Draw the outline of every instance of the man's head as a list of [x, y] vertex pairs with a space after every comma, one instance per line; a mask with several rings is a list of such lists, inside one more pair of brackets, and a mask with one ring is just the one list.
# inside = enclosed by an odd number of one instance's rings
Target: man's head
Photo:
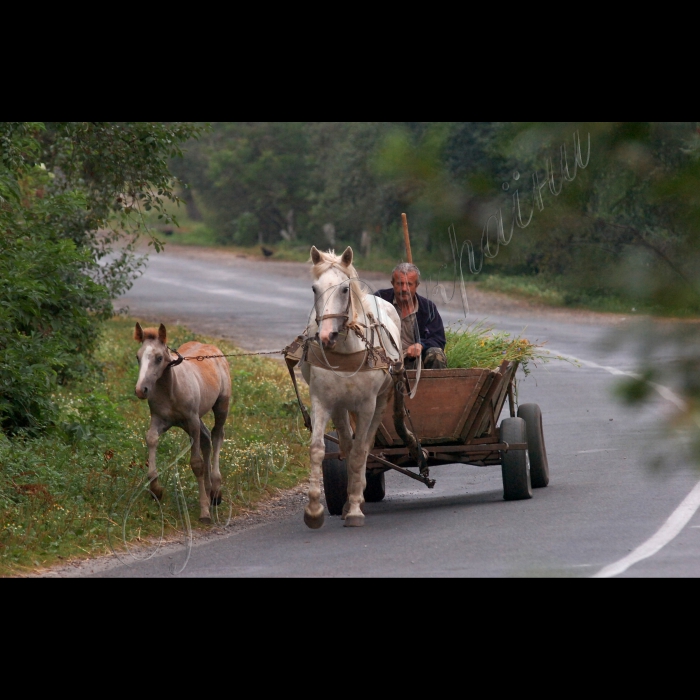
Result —
[[401, 263], [393, 269], [391, 281], [394, 290], [395, 298], [399, 304], [407, 304], [415, 298], [417, 288], [419, 285], [420, 272], [416, 265], [409, 263]]

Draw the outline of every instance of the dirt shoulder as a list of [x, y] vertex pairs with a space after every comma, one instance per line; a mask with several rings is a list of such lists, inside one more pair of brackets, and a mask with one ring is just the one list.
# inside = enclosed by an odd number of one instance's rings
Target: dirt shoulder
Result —
[[[193, 531], [193, 549], [213, 540], [234, 536], [247, 530], [287, 519], [296, 515], [302, 520], [304, 507], [307, 501], [307, 484], [303, 483], [289, 490], [279, 491], [267, 500], [259, 502], [255, 507], [235, 517], [226, 525], [208, 527], [196, 525]], [[14, 578], [82, 578], [90, 576], [99, 576], [114, 568], [119, 567], [134, 561], [127, 555], [122, 552], [119, 556], [112, 554], [85, 559], [76, 559], [67, 563], [39, 569], [29, 573], [16, 574]], [[185, 543], [181, 540], [176, 542], [166, 542], [158, 547], [155, 543], [150, 547], [145, 547], [138, 556], [144, 556], [157, 550], [155, 556], [167, 556], [177, 563], [184, 559], [186, 548]]]

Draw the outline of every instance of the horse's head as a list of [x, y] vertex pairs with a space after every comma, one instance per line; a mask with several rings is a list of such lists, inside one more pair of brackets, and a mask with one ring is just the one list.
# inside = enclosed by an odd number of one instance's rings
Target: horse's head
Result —
[[152, 328], [142, 329], [137, 321], [134, 333], [134, 339], [142, 344], [136, 356], [139, 364], [139, 374], [135, 392], [139, 399], [146, 399], [151, 394], [156, 383], [173, 359], [166, 344], [167, 337], [165, 325], [161, 324], [158, 329]]
[[357, 295], [357, 290], [353, 288], [351, 280], [357, 277], [356, 269], [352, 266], [353, 250], [348, 246], [340, 257], [331, 252], [323, 253], [312, 246], [311, 251], [314, 282], [312, 288], [315, 298], [315, 308], [319, 339], [325, 348], [331, 349], [335, 346], [340, 332], [348, 321], [353, 321], [353, 295]]

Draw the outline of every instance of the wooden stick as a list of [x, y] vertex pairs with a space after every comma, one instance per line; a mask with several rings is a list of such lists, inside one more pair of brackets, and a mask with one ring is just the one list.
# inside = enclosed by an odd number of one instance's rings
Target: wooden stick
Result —
[[405, 245], [407, 256], [407, 262], [412, 263], [412, 255], [411, 251], [410, 242], [409, 232], [406, 214], [404, 213], [401, 214], [403, 227]]

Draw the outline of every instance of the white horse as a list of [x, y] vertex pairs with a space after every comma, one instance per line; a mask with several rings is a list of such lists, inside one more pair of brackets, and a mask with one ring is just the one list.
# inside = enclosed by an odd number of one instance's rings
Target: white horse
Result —
[[[364, 502], [366, 460], [394, 384], [387, 367], [375, 370], [377, 355], [367, 347], [376, 348], [392, 362], [400, 362], [400, 318], [392, 304], [365, 291], [352, 264], [353, 252], [349, 246], [340, 257], [331, 252], [323, 253], [312, 247], [311, 256], [315, 302], [307, 330], [308, 336], [318, 339], [309, 345], [300, 369], [310, 388], [312, 433], [310, 452], [310, 471], [309, 502], [305, 509], [304, 521], [311, 529], [321, 528], [324, 520], [324, 508], [320, 501], [322, 464], [325, 453], [324, 434], [328, 421], [332, 420], [338, 432], [341, 452], [346, 456], [348, 474], [348, 496], [342, 515], [345, 526], [363, 526], [365, 517], [361, 508]], [[354, 418], [354, 432], [351, 425], [350, 415]]]

